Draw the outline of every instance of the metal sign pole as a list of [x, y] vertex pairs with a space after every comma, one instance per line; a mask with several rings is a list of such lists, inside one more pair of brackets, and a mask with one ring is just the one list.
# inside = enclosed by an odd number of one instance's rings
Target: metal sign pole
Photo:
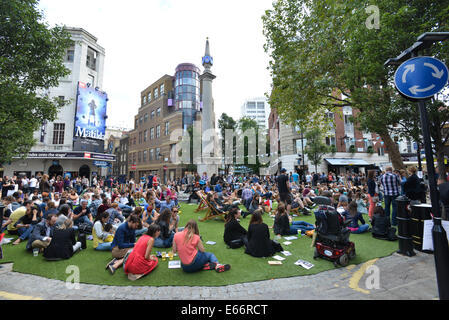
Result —
[[437, 184], [434, 163], [431, 140], [430, 135], [428, 115], [424, 99], [418, 102], [420, 114], [427, 167], [431, 202], [432, 206], [433, 221], [434, 225], [432, 231], [434, 247], [434, 254], [436, 273], [440, 300], [449, 300], [449, 247], [446, 233], [442, 225], [439, 201], [439, 192], [437, 188]]

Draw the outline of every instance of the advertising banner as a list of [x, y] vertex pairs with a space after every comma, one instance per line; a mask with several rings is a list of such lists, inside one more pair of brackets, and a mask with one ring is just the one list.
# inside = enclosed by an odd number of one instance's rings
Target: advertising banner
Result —
[[104, 140], [105, 136], [106, 124], [107, 94], [97, 89], [88, 86], [82, 82], [78, 82], [78, 90], [75, 120], [75, 137], [95, 139]]

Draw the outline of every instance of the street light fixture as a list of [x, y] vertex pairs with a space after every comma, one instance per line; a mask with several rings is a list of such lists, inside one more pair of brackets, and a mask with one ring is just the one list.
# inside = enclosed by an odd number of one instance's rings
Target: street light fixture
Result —
[[[427, 168], [428, 174], [434, 226], [432, 232], [434, 247], [434, 253], [436, 273], [440, 299], [445, 300], [449, 300], [449, 250], [446, 233], [442, 226], [439, 199], [439, 192], [437, 188], [437, 184], [434, 165], [432, 147], [429, 126], [428, 113], [423, 99], [418, 99], [423, 138], [427, 163]], [[449, 39], [449, 32], [428, 32], [419, 36], [414, 44], [409, 48], [404, 51], [397, 57], [388, 59], [383, 66], [392, 65], [397, 65], [411, 58], [418, 56], [419, 51], [431, 47], [436, 42], [444, 41]]]

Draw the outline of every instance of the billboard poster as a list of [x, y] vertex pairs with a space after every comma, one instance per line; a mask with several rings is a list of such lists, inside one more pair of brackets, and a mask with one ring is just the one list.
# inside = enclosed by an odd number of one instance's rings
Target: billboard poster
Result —
[[106, 93], [91, 87], [88, 87], [84, 82], [78, 82], [78, 90], [75, 120], [75, 137], [95, 139], [104, 140], [105, 136], [106, 124], [107, 94]]

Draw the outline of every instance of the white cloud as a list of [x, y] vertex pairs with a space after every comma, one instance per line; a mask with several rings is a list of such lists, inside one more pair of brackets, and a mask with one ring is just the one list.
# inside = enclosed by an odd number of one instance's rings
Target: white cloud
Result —
[[226, 1], [210, 0], [152, 0], [148, 1], [134, 0], [123, 1], [111, 0], [41, 0], [40, 7], [44, 12], [47, 21], [52, 25], [57, 24], [83, 28], [98, 38], [98, 42], [106, 51], [103, 88], [108, 94], [108, 125], [117, 125], [124, 124], [129, 127], [133, 127], [133, 118], [139, 108], [141, 91], [165, 74], [174, 75], [176, 66], [181, 63], [188, 62], [193, 63], [202, 69], [201, 59], [204, 54], [206, 36], [210, 39], [211, 54], [214, 58], [213, 72], [217, 77], [214, 81], [213, 93], [217, 120], [223, 111], [237, 119], [240, 115], [240, 107], [247, 98], [262, 96], [270, 90], [271, 80], [267, 69], [269, 58], [263, 48], [265, 41], [262, 31], [262, 14], [272, 7], [271, 0], [230, 0]]

